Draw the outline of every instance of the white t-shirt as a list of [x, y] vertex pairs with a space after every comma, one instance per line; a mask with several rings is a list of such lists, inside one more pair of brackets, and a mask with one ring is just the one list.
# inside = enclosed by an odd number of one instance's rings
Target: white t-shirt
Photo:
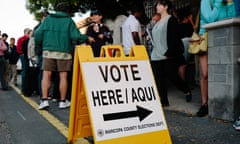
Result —
[[139, 21], [134, 17], [136, 16], [130, 15], [129, 15], [127, 19], [124, 22], [122, 26], [122, 36], [123, 44], [125, 55], [129, 55], [130, 50], [133, 45], [135, 45], [135, 43], [133, 39], [132, 32], [138, 32], [140, 40], [141, 38], [141, 27]]

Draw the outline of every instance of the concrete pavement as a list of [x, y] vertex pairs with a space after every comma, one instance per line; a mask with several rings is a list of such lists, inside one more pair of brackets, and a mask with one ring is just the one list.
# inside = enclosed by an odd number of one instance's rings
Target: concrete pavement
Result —
[[24, 97], [20, 95], [15, 91], [11, 89], [12, 90], [4, 91], [0, 90], [0, 144], [66, 144], [66, 138], [60, 133], [58, 129], [54, 128], [52, 124], [41, 115], [44, 113], [37, 110], [34, 107], [35, 102], [31, 103], [28, 99], [24, 99]]
[[[201, 104], [200, 88], [197, 86], [192, 90], [193, 98], [192, 102], [186, 103], [184, 94], [171, 85], [169, 85], [169, 98], [170, 106], [165, 108], [164, 109], [165, 116], [169, 130], [172, 141], [173, 144], [214, 144], [212, 143], [221, 144], [240, 144], [240, 132], [236, 131], [232, 128], [232, 122], [228, 121], [219, 120], [208, 117], [209, 116], [199, 118], [199, 117], [194, 116]], [[64, 125], [65, 131], [67, 130], [69, 118], [69, 109], [59, 110], [56, 103], [50, 102], [51, 107], [48, 112], [54, 117], [58, 120]], [[33, 100], [37, 105], [39, 101], [39, 97], [30, 97], [29, 99]], [[54, 127], [57, 129], [61, 132], [61, 128]], [[89, 143], [93, 143], [90, 140]], [[67, 134], [64, 135], [67, 136]]]
[[185, 97], [185, 95], [180, 91], [170, 84], [169, 83], [168, 91], [168, 95], [170, 106], [163, 109], [169, 110], [176, 111], [184, 113], [191, 115], [195, 115], [201, 105], [201, 100], [200, 87], [197, 85], [196, 84], [192, 90], [192, 101], [190, 102], [186, 102]]

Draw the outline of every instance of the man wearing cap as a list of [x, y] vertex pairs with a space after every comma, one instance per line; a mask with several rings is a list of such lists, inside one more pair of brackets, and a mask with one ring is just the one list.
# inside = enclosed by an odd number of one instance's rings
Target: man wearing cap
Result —
[[102, 18], [103, 17], [101, 12], [99, 10], [95, 10], [91, 12], [91, 18], [94, 23], [90, 25], [87, 29], [86, 35], [93, 37], [95, 41], [88, 44], [92, 45], [91, 46], [95, 57], [99, 57], [100, 55], [100, 51], [102, 46], [107, 44], [108, 43], [112, 44], [113, 43], [113, 39], [110, 31], [108, 27], [101, 22]]

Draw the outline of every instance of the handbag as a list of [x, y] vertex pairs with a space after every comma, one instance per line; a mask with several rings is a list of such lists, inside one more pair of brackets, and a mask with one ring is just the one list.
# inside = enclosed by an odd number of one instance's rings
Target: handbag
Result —
[[191, 54], [197, 54], [203, 52], [207, 52], [208, 43], [208, 39], [207, 35], [208, 36], [207, 32], [206, 32], [201, 36], [195, 32], [194, 32], [190, 40], [189, 41], [189, 47], [188, 52]]

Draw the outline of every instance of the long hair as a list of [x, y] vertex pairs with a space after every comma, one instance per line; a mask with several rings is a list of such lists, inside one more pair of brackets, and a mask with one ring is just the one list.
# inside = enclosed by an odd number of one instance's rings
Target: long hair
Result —
[[159, 4], [163, 5], [164, 6], [168, 6], [167, 12], [172, 15], [174, 10], [174, 8], [172, 2], [169, 0], [158, 0], [156, 3], [155, 7]]

